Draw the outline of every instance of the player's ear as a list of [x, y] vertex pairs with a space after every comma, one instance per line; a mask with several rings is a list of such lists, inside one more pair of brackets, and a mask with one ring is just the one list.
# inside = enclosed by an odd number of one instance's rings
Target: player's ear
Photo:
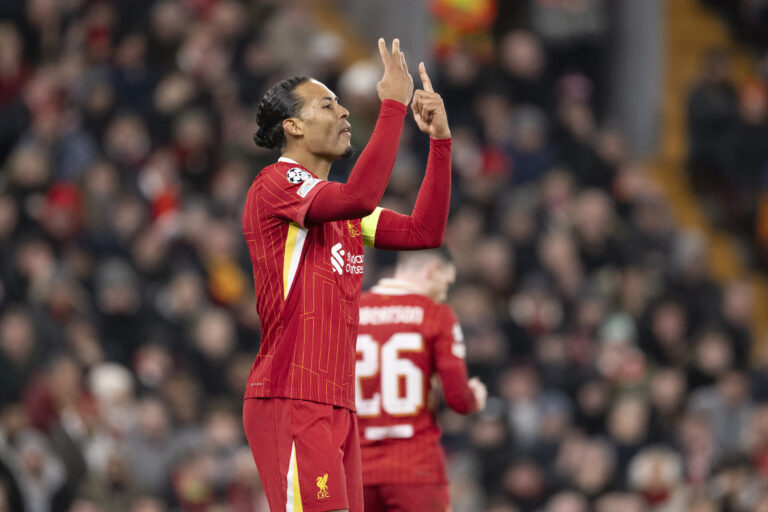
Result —
[[425, 277], [429, 282], [433, 279], [435, 275], [438, 271], [440, 266], [440, 262], [436, 260], [428, 261], [424, 266], [424, 273]]
[[283, 120], [282, 124], [284, 133], [289, 134], [295, 137], [298, 137], [303, 135], [304, 128], [303, 123], [300, 119], [292, 117]]

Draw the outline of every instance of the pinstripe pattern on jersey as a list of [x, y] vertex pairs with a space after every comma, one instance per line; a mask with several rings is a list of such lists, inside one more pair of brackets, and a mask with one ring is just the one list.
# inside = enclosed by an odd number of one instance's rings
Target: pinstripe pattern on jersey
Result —
[[334, 405], [354, 410], [354, 392], [355, 344], [362, 275], [345, 269], [341, 275], [331, 265], [331, 247], [341, 242], [346, 257], [363, 256], [362, 222], [358, 219], [329, 222], [305, 228], [300, 226], [308, 203], [323, 185], [315, 186], [305, 199], [296, 194], [297, 185], [289, 183], [284, 174], [294, 165], [290, 163], [279, 163], [263, 169], [249, 190], [243, 214], [243, 230], [252, 260], [257, 309], [262, 325], [261, 345], [249, 377], [245, 396], [295, 398]]

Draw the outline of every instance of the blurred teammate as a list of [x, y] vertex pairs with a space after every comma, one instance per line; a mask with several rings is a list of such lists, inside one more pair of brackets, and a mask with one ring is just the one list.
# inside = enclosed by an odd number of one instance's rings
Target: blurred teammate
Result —
[[439, 375], [446, 403], [457, 412], [467, 414], [484, 408], [487, 394], [484, 384], [477, 378], [467, 379], [462, 331], [451, 308], [441, 303], [455, 277], [455, 268], [446, 250], [440, 248], [424, 251], [399, 253], [394, 278], [382, 280], [368, 292], [363, 294], [360, 301], [360, 321], [357, 342], [356, 395], [361, 441], [365, 506], [366, 512], [395, 511], [434, 512], [450, 510], [444, 455], [440, 443], [440, 432], [430, 400], [433, 374]]
[[[442, 99], [433, 91], [423, 64], [419, 66], [423, 89], [413, 94], [413, 82], [396, 39], [391, 52], [378, 40], [385, 73], [376, 87], [382, 104], [375, 130], [345, 184], [326, 181], [332, 162], [350, 153], [349, 113], [325, 85], [309, 78], [293, 77], [274, 84], [258, 105], [256, 142], [262, 146], [281, 150], [280, 160], [259, 172], [248, 193], [243, 216], [243, 230], [252, 259], [258, 312], [262, 323], [262, 342], [247, 382], [243, 415], [245, 431], [272, 510], [321, 511], [363, 509], [360, 455], [354, 396], [355, 345], [363, 265], [363, 244], [388, 249], [413, 249], [439, 246], [445, 229], [450, 195], [450, 133]], [[392, 169], [409, 100], [418, 127], [431, 138], [427, 168], [413, 212], [408, 216], [378, 207]]]

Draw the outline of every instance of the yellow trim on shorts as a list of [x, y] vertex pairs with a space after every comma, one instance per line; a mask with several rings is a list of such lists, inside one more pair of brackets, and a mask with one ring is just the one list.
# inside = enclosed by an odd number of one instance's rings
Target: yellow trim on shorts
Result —
[[303, 506], [301, 498], [299, 480], [299, 475], [296, 456], [295, 441], [292, 445], [287, 481], [288, 486], [287, 491], [286, 512], [303, 512]]

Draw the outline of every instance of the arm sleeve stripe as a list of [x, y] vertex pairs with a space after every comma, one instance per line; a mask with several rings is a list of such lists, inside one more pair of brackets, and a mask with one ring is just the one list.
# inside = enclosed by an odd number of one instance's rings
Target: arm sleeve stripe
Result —
[[286, 299], [291, 287], [297, 271], [307, 231], [306, 229], [300, 227], [292, 221], [289, 225], [284, 251], [283, 274], [283, 291], [284, 299]]
[[370, 247], [374, 247], [375, 236], [379, 218], [383, 209], [380, 207], [376, 207], [374, 211], [369, 215], [363, 218], [361, 222], [362, 232], [364, 244]]

